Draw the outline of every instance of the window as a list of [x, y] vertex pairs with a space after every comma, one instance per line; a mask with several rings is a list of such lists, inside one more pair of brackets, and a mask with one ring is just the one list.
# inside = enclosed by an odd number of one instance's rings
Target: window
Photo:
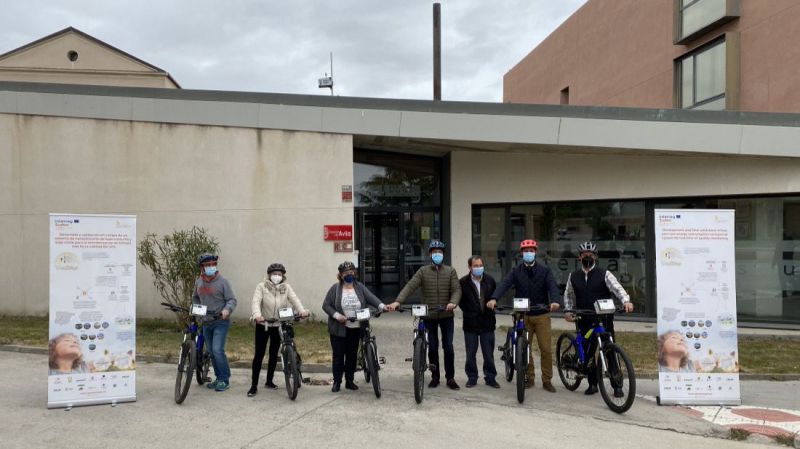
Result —
[[683, 44], [706, 33], [711, 30], [739, 17], [740, 0], [675, 0], [675, 21], [674, 44]]
[[725, 101], [726, 89], [726, 42], [723, 38], [697, 50], [676, 61], [676, 78], [678, 106], [684, 108], [716, 110], [724, 110], [726, 105]]

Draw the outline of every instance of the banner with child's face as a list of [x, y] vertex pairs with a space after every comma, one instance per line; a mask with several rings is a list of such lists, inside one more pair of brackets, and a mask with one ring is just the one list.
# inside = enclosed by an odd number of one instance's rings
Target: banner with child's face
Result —
[[734, 210], [700, 210], [684, 209], [668, 210], [656, 209], [655, 221], [658, 334], [657, 339], [660, 398], [662, 404], [740, 404], [735, 273], [736, 269], [734, 231], [735, 219]]
[[136, 235], [136, 216], [50, 214], [50, 285], [48, 375], [48, 408], [132, 401], [136, 399], [135, 387]]

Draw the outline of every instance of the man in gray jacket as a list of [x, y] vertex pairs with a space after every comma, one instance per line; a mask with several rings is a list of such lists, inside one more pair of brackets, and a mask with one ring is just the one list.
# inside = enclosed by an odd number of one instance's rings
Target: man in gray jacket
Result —
[[[425, 320], [425, 324], [428, 330], [429, 347], [428, 356], [429, 362], [432, 366], [432, 378], [429, 384], [429, 388], [436, 388], [440, 382], [440, 376], [438, 346], [439, 346], [438, 329], [441, 329], [445, 368], [445, 374], [447, 386], [454, 390], [460, 389], [454, 378], [455, 373], [453, 340], [454, 334], [454, 318], [453, 311], [460, 301], [461, 295], [461, 290], [458, 277], [454, 268], [443, 264], [445, 244], [438, 240], [431, 240], [429, 247], [429, 252], [432, 264], [421, 267], [408, 282], [399, 294], [395, 302], [388, 306], [388, 310], [394, 310], [419, 288], [422, 288], [422, 303], [429, 306], [429, 315]], [[439, 306], [445, 306], [445, 311], [435, 311]]]

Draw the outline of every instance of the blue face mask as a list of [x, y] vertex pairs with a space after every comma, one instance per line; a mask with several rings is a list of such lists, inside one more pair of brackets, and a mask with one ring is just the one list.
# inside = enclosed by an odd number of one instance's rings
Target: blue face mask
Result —
[[534, 262], [536, 254], [533, 252], [523, 252], [523, 260], [524, 262], [529, 264]]
[[431, 260], [432, 260], [434, 264], [439, 265], [443, 262], [443, 254], [439, 253], [435, 253], [431, 255]]
[[206, 266], [205, 268], [204, 266], [204, 271], [205, 275], [210, 277], [215, 275], [217, 272], [217, 267], [215, 266]]
[[353, 283], [355, 280], [355, 276], [350, 274], [344, 276], [343, 279], [346, 283]]
[[484, 267], [476, 267], [472, 269], [472, 274], [476, 277], [480, 277], [483, 275], [484, 271]]

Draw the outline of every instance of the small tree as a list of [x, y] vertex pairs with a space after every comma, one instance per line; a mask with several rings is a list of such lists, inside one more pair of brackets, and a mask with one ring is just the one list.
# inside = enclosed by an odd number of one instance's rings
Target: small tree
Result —
[[[198, 256], [202, 253], [207, 252], [216, 254], [219, 247], [218, 241], [207, 233], [205, 229], [194, 226], [191, 230], [177, 230], [160, 238], [155, 233], [148, 233], [138, 246], [138, 262], [151, 271], [153, 275], [153, 283], [163, 299], [170, 304], [190, 309], [195, 282], [199, 272], [197, 261]], [[184, 325], [189, 322], [189, 315], [180, 313], [177, 317], [178, 325]]]

